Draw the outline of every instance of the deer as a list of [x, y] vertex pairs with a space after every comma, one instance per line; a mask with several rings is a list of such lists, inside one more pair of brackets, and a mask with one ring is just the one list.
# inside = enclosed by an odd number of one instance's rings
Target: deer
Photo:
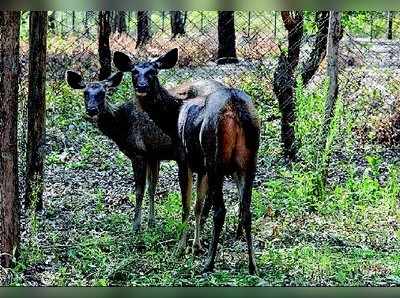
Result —
[[[121, 52], [114, 52], [113, 61], [118, 70], [131, 73], [132, 82], [138, 104], [150, 117], [178, 146], [179, 177], [182, 195], [186, 193], [191, 189], [191, 178], [192, 172], [197, 172], [200, 180], [205, 179], [204, 184], [207, 189], [207, 201], [211, 202], [213, 210], [213, 235], [203, 272], [214, 271], [217, 248], [225, 219], [226, 209], [223, 194], [223, 183], [226, 176], [232, 175], [238, 187], [240, 200], [239, 205], [239, 224], [238, 229], [244, 229], [247, 246], [248, 258], [248, 268], [250, 274], [257, 274], [251, 230], [251, 200], [253, 183], [255, 176], [260, 136], [260, 123], [252, 100], [246, 93], [240, 90], [223, 86], [206, 95], [197, 97], [186, 102], [161, 86], [158, 76], [160, 70], [171, 69], [176, 65], [179, 51], [175, 48], [158, 58], [151, 61], [133, 63], [129, 56]], [[190, 206], [190, 202], [184, 201], [191, 198], [181, 196], [186, 209]], [[206, 204], [202, 206], [196, 202], [196, 209], [201, 210]]]
[[[113, 141], [131, 162], [134, 175], [136, 200], [133, 223], [133, 231], [137, 232], [141, 229], [142, 213], [142, 204], [145, 192], [147, 179], [147, 189], [149, 200], [149, 211], [148, 224], [150, 228], [155, 226], [154, 198], [159, 177], [160, 161], [165, 160], [176, 160], [178, 152], [170, 137], [165, 134], [134, 101], [128, 101], [116, 107], [107, 101], [108, 90], [116, 87], [122, 82], [123, 72], [117, 72], [105, 80], [86, 83], [81, 74], [70, 70], [65, 75], [68, 84], [72, 89], [84, 90], [85, 109], [88, 116], [97, 126], [102, 133]], [[200, 94], [204, 95], [220, 87], [220, 83], [210, 80], [205, 80], [189, 84], [183, 84], [170, 90], [172, 92], [183, 100], [187, 100]], [[193, 252], [197, 254], [202, 251], [200, 240], [200, 233], [196, 231], [193, 246]], [[206, 187], [203, 180], [198, 186], [197, 194], [201, 201], [205, 200]], [[177, 253], [183, 249], [181, 241], [177, 249]], [[206, 220], [202, 218], [202, 223]]]
[[171, 138], [162, 132], [148, 116], [148, 115], [140, 110], [132, 101], [124, 103], [118, 106], [114, 106], [106, 100], [108, 89], [117, 87], [121, 83], [123, 76], [123, 72], [117, 72], [105, 80], [86, 83], [80, 73], [72, 71], [66, 71], [66, 81], [71, 88], [84, 90], [84, 94], [86, 113], [97, 126], [100, 131], [107, 137], [112, 140], [131, 162], [134, 175], [136, 200], [133, 223], [133, 230], [136, 232], [140, 230], [142, 218], [142, 204], [146, 188], [146, 179], [148, 183], [147, 189], [149, 200], [149, 207], [148, 226], [151, 228], [155, 226], [155, 221], [154, 198], [159, 176], [160, 160], [171, 160], [175, 159], [175, 150]]

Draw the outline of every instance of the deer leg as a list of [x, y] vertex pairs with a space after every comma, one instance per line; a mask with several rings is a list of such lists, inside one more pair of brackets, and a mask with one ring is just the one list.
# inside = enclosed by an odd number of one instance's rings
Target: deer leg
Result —
[[145, 160], [140, 157], [136, 157], [132, 164], [134, 172], [135, 186], [136, 202], [134, 214], [133, 229], [135, 232], [139, 231], [141, 226], [142, 208], [143, 196], [144, 196], [146, 180], [147, 164]]
[[242, 176], [238, 175], [238, 173], [235, 173], [233, 176], [234, 179], [236, 184], [239, 195], [239, 202], [238, 225], [236, 231], [236, 240], [239, 240], [243, 235], [243, 226], [242, 222], [243, 214], [242, 197], [243, 195], [244, 181]]
[[209, 248], [208, 257], [204, 270], [204, 272], [208, 272], [213, 271], [214, 267], [217, 248], [220, 236], [225, 219], [226, 211], [225, 205], [223, 199], [223, 194], [222, 190], [223, 186], [223, 175], [217, 175], [209, 175], [209, 187], [207, 193], [208, 197], [212, 199], [214, 213], [213, 220], [214, 225], [213, 230], [213, 236], [211, 244]]
[[192, 195], [192, 182], [193, 178], [191, 169], [185, 164], [180, 166], [179, 167], [178, 173], [182, 199], [182, 221], [184, 228], [179, 242], [176, 251], [176, 255], [182, 255], [184, 252], [186, 247], [188, 230], [188, 220], [190, 212], [191, 199]]
[[195, 219], [196, 221], [194, 238], [193, 245], [193, 253], [196, 255], [202, 253], [203, 249], [201, 245], [200, 239], [201, 229], [201, 223], [202, 213], [204, 202], [205, 196], [206, 198], [207, 192], [208, 182], [207, 175], [199, 173], [198, 177], [197, 186], [197, 196], [195, 208]]
[[206, 221], [209, 215], [209, 213], [211, 209], [212, 205], [212, 199], [207, 196], [205, 196], [205, 198], [202, 211], [200, 224], [201, 228], [202, 229], [203, 229]]
[[149, 162], [148, 180], [149, 186], [148, 185], [149, 203], [149, 209], [148, 226], [152, 228], [153, 227], [155, 226], [155, 216], [154, 199], [156, 190], [157, 182], [158, 184], [159, 175], [160, 161], [153, 161]]
[[252, 189], [254, 177], [254, 171], [246, 173], [244, 180], [244, 186], [241, 199], [242, 203], [242, 217], [241, 219], [245, 232], [249, 261], [249, 274], [257, 274], [257, 269], [255, 260], [254, 251], [252, 240], [251, 227], [251, 213], [250, 209], [251, 203]]

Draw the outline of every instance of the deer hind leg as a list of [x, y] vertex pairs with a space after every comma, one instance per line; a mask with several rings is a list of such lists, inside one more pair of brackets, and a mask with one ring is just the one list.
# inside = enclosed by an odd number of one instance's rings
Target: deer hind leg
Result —
[[178, 173], [182, 199], [182, 222], [184, 226], [182, 234], [176, 250], [176, 255], [182, 255], [185, 251], [186, 246], [187, 242], [188, 228], [188, 221], [190, 212], [190, 208], [192, 195], [192, 184], [193, 180], [192, 171], [186, 164], [182, 165], [179, 165], [179, 173]]
[[201, 229], [203, 229], [206, 221], [208, 217], [212, 206], [212, 202], [210, 198], [206, 195], [205, 198], [204, 202], [201, 216], [200, 225]]
[[244, 185], [244, 177], [238, 173], [234, 173], [233, 176], [234, 180], [236, 184], [239, 196], [239, 202], [238, 221], [238, 225], [236, 231], [236, 240], [238, 240], [242, 238], [243, 234], [243, 225], [242, 221], [243, 215], [243, 206], [242, 201]]
[[196, 220], [194, 237], [193, 246], [193, 253], [196, 255], [203, 253], [203, 249], [201, 245], [200, 238], [202, 228], [201, 224], [202, 216], [202, 212], [205, 199], [207, 195], [208, 182], [208, 178], [207, 175], [203, 174], [199, 174], [198, 176], [197, 187], [197, 196], [195, 208], [195, 220]]
[[219, 242], [220, 236], [225, 220], [226, 210], [223, 198], [223, 175], [221, 174], [210, 175], [210, 171], [208, 171], [209, 185], [207, 195], [212, 201], [214, 214], [213, 217], [213, 225], [214, 223], [213, 231], [213, 235], [210, 247], [209, 246], [208, 257], [204, 270], [204, 272], [208, 272], [213, 271], [215, 263], [215, 259], [217, 251], [217, 247]]
[[155, 195], [157, 185], [159, 177], [160, 161], [150, 161], [149, 163], [147, 177], [148, 175], [148, 181], [149, 209], [148, 226], [151, 228], [155, 226], [155, 209], [154, 205]]
[[250, 170], [252, 171], [248, 171], [242, 179], [244, 180], [244, 185], [242, 193], [241, 201], [242, 205], [242, 216], [241, 221], [244, 228], [247, 246], [249, 262], [248, 267], [249, 265], [249, 274], [257, 274], [257, 269], [255, 260], [251, 229], [252, 221], [251, 216], [251, 212], [250, 208], [251, 204], [252, 189], [254, 177], [254, 171]]
[[135, 185], [136, 202], [134, 214], [133, 226], [133, 230], [136, 232], [140, 230], [141, 225], [142, 209], [142, 205], [145, 189], [146, 180], [147, 166], [147, 162], [141, 157], [136, 157], [132, 164], [134, 173]]

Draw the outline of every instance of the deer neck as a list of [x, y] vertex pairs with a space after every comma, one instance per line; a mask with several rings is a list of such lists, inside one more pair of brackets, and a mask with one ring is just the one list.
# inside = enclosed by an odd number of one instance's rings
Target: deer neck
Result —
[[156, 124], [158, 126], [162, 129], [164, 133], [171, 137], [173, 139], [177, 139], [178, 135], [177, 129], [177, 125], [180, 109], [183, 103], [182, 100], [177, 98], [170, 93], [157, 82], [156, 87], [153, 91], [144, 96], [137, 96], [140, 107], [145, 111]]
[[106, 101], [103, 111], [99, 114], [96, 122], [99, 129], [102, 133], [111, 139], [118, 144], [125, 139], [125, 135], [126, 131], [125, 127], [129, 126], [128, 125], [126, 117], [122, 117], [121, 112], [120, 114], [121, 107], [116, 107]]

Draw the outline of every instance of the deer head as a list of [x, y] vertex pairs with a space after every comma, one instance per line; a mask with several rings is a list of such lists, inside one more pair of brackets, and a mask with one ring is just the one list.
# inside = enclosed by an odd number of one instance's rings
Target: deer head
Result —
[[84, 91], [85, 106], [87, 114], [92, 118], [94, 118], [104, 111], [106, 100], [106, 93], [109, 88], [117, 87], [121, 83], [123, 76], [123, 72], [118, 72], [110, 76], [110, 77], [103, 81], [86, 83], [80, 74], [76, 72], [72, 71], [66, 71], [66, 80], [70, 87], [74, 89], [83, 89]]
[[122, 72], [131, 72], [133, 85], [135, 91], [138, 96], [145, 96], [154, 91], [159, 84], [158, 79], [158, 71], [162, 69], [169, 69], [175, 66], [178, 59], [178, 49], [174, 48], [168, 52], [164, 55], [155, 60], [135, 64], [127, 55], [121, 52], [115, 52], [113, 59], [114, 63], [118, 70]]

